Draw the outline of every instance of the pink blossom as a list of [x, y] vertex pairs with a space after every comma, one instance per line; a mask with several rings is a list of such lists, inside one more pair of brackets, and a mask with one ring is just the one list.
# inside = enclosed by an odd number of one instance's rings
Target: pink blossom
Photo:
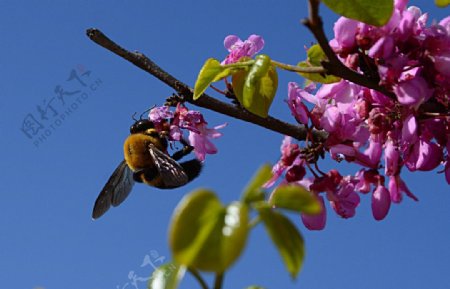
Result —
[[195, 131], [192, 129], [189, 133], [189, 140], [190, 144], [194, 147], [194, 152], [196, 156], [200, 161], [204, 160], [207, 154], [216, 154], [217, 150], [216, 146], [209, 139], [219, 138], [222, 134], [217, 130], [226, 126], [226, 124], [219, 125], [211, 129], [206, 127], [206, 122], [197, 125]]
[[449, 143], [447, 140], [449, 139], [450, 135], [448, 131], [449, 128], [448, 123], [450, 120], [450, 118], [445, 119], [432, 118], [423, 120], [420, 121], [420, 134], [427, 139], [432, 140], [433, 138], [440, 147], [445, 148], [447, 143]]
[[446, 51], [442, 53], [437, 55], [433, 55], [435, 69], [445, 77], [448, 78], [450, 77], [450, 51]]
[[439, 22], [439, 24], [447, 33], [447, 35], [450, 35], [450, 16], [448, 16], [446, 17]]
[[336, 144], [338, 145], [331, 146], [330, 149], [330, 153], [331, 157], [335, 160], [339, 160], [341, 157], [341, 155], [351, 158], [353, 160], [356, 156], [356, 151], [354, 147], [348, 145], [342, 144]]
[[350, 51], [352, 50], [356, 42], [354, 36], [356, 32], [359, 22], [341, 16], [335, 24], [334, 27], [335, 38], [331, 41], [330, 40], [330, 45], [339, 53]]
[[[300, 154], [299, 147], [297, 144], [292, 144], [292, 138], [286, 135], [283, 140], [280, 148], [281, 154], [280, 160], [273, 166], [272, 171], [272, 178], [263, 185], [264, 188], [268, 188], [274, 185], [274, 184], [282, 175], [285, 171], [293, 165], [296, 161]], [[300, 166], [300, 160], [295, 164]]]
[[315, 178], [314, 178], [313, 182], [310, 186], [310, 189], [315, 192], [328, 192], [332, 193], [332, 192], [336, 191], [343, 178], [340, 173], [336, 170], [332, 169], [334, 170], [331, 170], [326, 174], [322, 176]]
[[149, 112], [149, 118], [153, 123], [158, 122], [158, 123], [173, 117], [174, 115], [173, 113], [168, 106], [163, 106], [159, 107], [156, 107], [152, 108]]
[[326, 208], [324, 202], [324, 200], [322, 196], [317, 196], [322, 208], [321, 213], [320, 213], [316, 215], [310, 215], [302, 213], [301, 216], [302, 221], [306, 228], [310, 230], [323, 230], [326, 224]]
[[394, 91], [397, 96], [399, 102], [404, 105], [418, 106], [427, 100], [432, 96], [433, 90], [428, 85], [424, 78], [420, 76], [415, 76], [417, 77], [407, 79], [407, 80], [399, 82], [395, 87], [394, 85]]
[[286, 174], [286, 181], [289, 182], [294, 182], [302, 180], [306, 174], [306, 170], [304, 166], [305, 162], [302, 160], [300, 160], [293, 165], [291, 167], [287, 169]]
[[348, 179], [344, 179], [340, 185], [339, 189], [332, 193], [328, 193], [327, 196], [330, 200], [331, 205], [338, 215], [339, 214], [342, 218], [349, 218], [354, 216], [356, 207], [360, 204], [360, 199], [359, 195], [355, 191], [355, 186]]
[[393, 140], [387, 140], [385, 144], [385, 175], [390, 176], [396, 175], [399, 173], [400, 167], [399, 168], [400, 155], [399, 148], [394, 145], [392, 141]]
[[402, 193], [404, 193], [413, 200], [418, 201], [418, 198], [414, 195], [411, 192], [399, 175], [394, 175], [396, 176], [390, 176], [389, 178], [389, 182], [388, 186], [392, 202], [396, 203], [400, 203], [402, 199]]
[[361, 87], [345, 80], [340, 80], [342, 81], [336, 83], [323, 85], [316, 93], [316, 97], [327, 100], [332, 99], [341, 104], [347, 104], [352, 105], [358, 96], [361, 91]]
[[412, 11], [403, 11], [403, 12], [395, 30], [393, 31], [398, 40], [406, 41], [404, 40], [406, 40], [413, 35], [415, 26], [419, 15], [418, 15]]
[[347, 161], [354, 162], [366, 167], [376, 169], [380, 161], [382, 150], [381, 143], [376, 140], [372, 138], [369, 141], [369, 145], [362, 154], [356, 145], [353, 146], [341, 144], [334, 145], [329, 148], [331, 157], [336, 160], [340, 160], [343, 155]]
[[376, 58], [381, 58], [383, 59], [388, 58], [393, 54], [395, 49], [395, 45], [393, 37], [389, 36], [386, 36], [381, 38], [373, 45], [369, 51], [368, 55], [371, 57]]
[[178, 104], [174, 114], [174, 118], [172, 122], [170, 135], [171, 135], [173, 139], [181, 139], [182, 133], [181, 129], [186, 129], [190, 132], [188, 138], [190, 143], [194, 148], [194, 152], [197, 158], [202, 161], [205, 159], [206, 154], [213, 154], [217, 153], [217, 148], [210, 140], [221, 136], [222, 134], [217, 130], [226, 126], [226, 123], [212, 128], [207, 128], [207, 123], [201, 113], [197, 111], [188, 110], [184, 105]]
[[407, 4], [409, 0], [395, 0], [394, 3], [395, 8], [399, 10], [403, 10], [405, 9]]
[[183, 133], [179, 126], [173, 125], [170, 126], [169, 138], [172, 140], [180, 141], [182, 139]]
[[409, 170], [413, 171], [417, 170], [426, 171], [432, 170], [438, 166], [442, 160], [442, 150], [437, 144], [426, 139], [422, 137], [419, 141], [414, 144], [406, 159], [406, 165]]
[[376, 184], [379, 180], [379, 178], [378, 171], [372, 169], [370, 170], [366, 170], [362, 169], [356, 173], [355, 178], [357, 182], [355, 186], [355, 190], [363, 193], [367, 193], [370, 192], [372, 184]]
[[342, 120], [342, 116], [338, 108], [334, 106], [330, 106], [325, 112], [322, 119], [320, 123], [322, 128], [326, 130], [328, 132], [332, 132], [342, 127], [341, 124]]
[[385, 218], [389, 211], [391, 200], [389, 191], [382, 185], [378, 185], [374, 191], [372, 195], [372, 212], [375, 219], [375, 220], [379, 221]]
[[306, 106], [302, 101], [304, 97], [303, 95], [310, 95], [308, 92], [300, 88], [297, 83], [291, 81], [288, 85], [288, 99], [287, 101], [292, 114], [299, 123], [303, 124], [307, 124], [309, 119], [309, 112]]
[[378, 166], [380, 162], [382, 151], [382, 144], [379, 139], [375, 136], [369, 139], [369, 144], [367, 148], [363, 153], [363, 154], [358, 153], [357, 162], [358, 163], [369, 168], [371, 168], [376, 169]]
[[165, 130], [164, 126], [167, 121], [168, 120], [172, 118], [173, 118], [173, 113], [168, 106], [163, 106], [159, 107], [155, 107], [150, 110], [148, 116], [150, 121], [152, 121], [154, 125], [156, 130], [160, 131], [160, 132]]
[[[450, 88], [450, 16], [438, 22], [427, 26], [428, 14], [415, 7], [406, 8], [407, 0], [396, 0], [391, 18], [385, 26], [377, 27], [342, 17], [334, 24], [335, 36], [329, 43], [344, 65], [378, 84], [386, 93], [360, 86], [345, 80], [330, 84], [323, 84], [315, 93], [294, 83], [288, 85], [288, 107], [297, 122], [328, 133], [327, 139], [320, 143], [308, 139], [303, 148], [296, 146], [294, 152], [302, 151], [292, 159], [282, 152], [282, 159], [273, 167], [275, 180], [285, 175], [284, 182], [309, 183], [308, 187], [313, 193], [326, 195], [336, 213], [345, 218], [353, 217], [360, 201], [358, 193], [372, 193], [372, 212], [375, 220], [383, 220], [388, 213], [391, 202], [399, 203], [404, 195], [418, 201], [401, 177], [403, 166], [412, 171], [424, 171], [433, 170], [443, 163], [446, 182], [450, 183], [450, 143], [448, 130], [450, 126], [448, 114], [450, 110], [449, 94]], [[344, 177], [335, 169], [324, 174], [316, 159], [305, 161], [301, 156], [312, 148], [319, 147], [330, 153], [331, 158], [339, 162], [344, 160], [359, 165], [358, 172], [353, 176]], [[307, 228], [323, 228], [313, 222], [301, 216]], [[305, 100], [314, 106], [306, 105]], [[307, 175], [311, 171], [313, 178]]]
[[412, 115], [407, 116], [403, 124], [402, 133], [402, 141], [406, 144], [411, 144], [416, 142], [418, 138], [417, 135], [417, 122], [415, 116], [411, 114]]
[[197, 111], [192, 111], [187, 109], [184, 105], [178, 104], [174, 115], [174, 119], [173, 124], [180, 127], [181, 128], [200, 133], [200, 132], [197, 127], [202, 124], [206, 123], [201, 113]]
[[275, 183], [282, 175], [286, 169], [286, 168], [281, 162], [277, 162], [272, 168], [272, 176], [263, 186], [263, 188], [268, 188], [272, 187]]
[[229, 64], [237, 62], [243, 57], [252, 57], [258, 53], [264, 46], [264, 40], [261, 36], [257, 35], [250, 35], [248, 39], [243, 42], [238, 36], [234, 35], [230, 35], [225, 38], [224, 43], [225, 48], [230, 52], [228, 56], [222, 62], [222, 64]]

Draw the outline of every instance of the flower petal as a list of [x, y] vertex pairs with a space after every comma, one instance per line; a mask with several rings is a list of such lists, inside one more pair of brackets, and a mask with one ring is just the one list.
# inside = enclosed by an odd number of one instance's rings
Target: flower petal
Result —
[[372, 195], [372, 213], [375, 219], [375, 220], [379, 221], [385, 218], [389, 211], [391, 200], [389, 191], [382, 185], [378, 185], [374, 191]]
[[318, 196], [318, 198], [322, 207], [322, 210], [320, 214], [316, 215], [309, 215], [302, 213], [301, 216], [302, 221], [306, 228], [310, 230], [323, 230], [326, 224], [326, 210], [323, 197], [322, 196]]

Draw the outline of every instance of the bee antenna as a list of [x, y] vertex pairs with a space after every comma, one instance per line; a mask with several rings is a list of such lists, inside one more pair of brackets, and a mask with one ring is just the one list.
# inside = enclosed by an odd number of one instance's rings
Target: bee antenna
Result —
[[156, 105], [153, 105], [153, 106], [141, 113], [140, 118], [141, 120], [143, 116], [143, 115], [148, 112], [152, 109], [156, 107]]
[[138, 121], [137, 120], [135, 117], [137, 113], [138, 112], [134, 112], [132, 116], [132, 118], [134, 121]]

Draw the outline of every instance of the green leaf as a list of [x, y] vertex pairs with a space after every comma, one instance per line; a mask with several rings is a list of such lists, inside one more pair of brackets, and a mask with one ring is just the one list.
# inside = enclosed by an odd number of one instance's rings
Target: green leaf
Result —
[[[247, 76], [245, 85], [246, 85], [248, 89], [253, 89], [258, 83], [261, 79], [263, 77], [267, 74], [269, 69], [271, 65], [271, 60], [269, 56], [265, 55], [258, 55], [255, 57], [255, 61], [254, 63], [251, 67]], [[244, 89], [245, 91], [245, 86]]]
[[244, 202], [248, 204], [254, 202], [264, 200], [265, 195], [261, 188], [267, 181], [269, 181], [272, 176], [272, 172], [270, 166], [266, 164], [260, 167], [256, 174], [255, 174], [247, 185], [242, 194], [241, 199]]
[[287, 217], [266, 207], [259, 207], [258, 211], [268, 233], [277, 248], [288, 271], [293, 279], [297, 276], [301, 268], [304, 257], [304, 242], [300, 233], [297, 229]]
[[176, 289], [184, 276], [186, 269], [186, 267], [178, 265], [172, 262], [163, 265], [157, 268], [153, 273], [148, 283], [148, 289]]
[[[242, 93], [238, 100], [242, 99], [241, 104], [250, 112], [262, 117], [267, 117], [270, 106], [275, 96], [278, 84], [278, 75], [275, 67], [271, 63], [270, 58], [266, 55], [257, 55], [255, 61], [255, 62], [246, 74], [244, 83], [243, 84]], [[238, 90], [241, 87], [237, 87]], [[239, 90], [238, 94], [240, 94]]]
[[197, 260], [193, 265], [200, 270], [219, 272], [224, 272], [240, 255], [245, 246], [249, 230], [248, 223], [249, 223], [248, 208], [245, 204], [235, 202], [224, 208], [221, 214], [216, 215], [215, 226], [199, 253]]
[[249, 71], [243, 70], [235, 72], [232, 76], [232, 83], [233, 91], [238, 101], [242, 106], [243, 104], [243, 90], [246, 77]]
[[172, 252], [177, 263], [188, 266], [192, 265], [205, 242], [214, 228], [213, 218], [222, 212], [223, 207], [213, 192], [206, 190], [198, 190], [185, 196], [180, 202], [176, 208], [173, 216], [169, 230], [169, 241]]
[[242, 69], [238, 71], [234, 70], [232, 73], [232, 86], [237, 99], [242, 106], [250, 112], [263, 117], [267, 117], [270, 106], [275, 96], [278, 84], [278, 77], [276, 69], [271, 63], [269, 57], [265, 55], [258, 55], [254, 63], [249, 70]]
[[236, 202], [224, 207], [217, 198], [213, 192], [206, 190], [199, 190], [185, 196], [175, 210], [169, 230], [169, 241], [173, 256], [177, 263], [201, 270], [220, 273], [225, 271], [240, 255], [245, 246], [248, 234], [248, 207], [244, 204]]
[[215, 82], [228, 76], [233, 72], [233, 69], [223, 67], [217, 59], [209, 58], [205, 63], [201, 69], [197, 78], [194, 88], [194, 92], [193, 99], [196, 100], [202, 95], [212, 82]]
[[[309, 68], [312, 67], [318, 67], [322, 65], [321, 62], [327, 60], [326, 56], [321, 47], [317, 43], [308, 49], [307, 54], [307, 60], [299, 63], [298, 64], [299, 67]], [[305, 73], [299, 72], [300, 75], [312, 81], [327, 84], [336, 82], [340, 81], [340, 78], [335, 76], [317, 73]]]
[[371, 0], [323, 0], [322, 2], [329, 8], [336, 13], [343, 16], [363, 22], [370, 25], [378, 26], [382, 26], [386, 24], [389, 20], [393, 12], [394, 5], [393, 0], [379, 0], [375, 1]]
[[287, 185], [282, 185], [276, 188], [272, 194], [270, 198], [269, 203], [273, 206], [294, 211], [313, 215], [318, 214], [322, 211], [322, 207], [318, 199], [310, 192], [303, 187], [298, 185], [292, 184]]
[[444, 8], [450, 4], [450, 0], [435, 0], [435, 4], [439, 7]]

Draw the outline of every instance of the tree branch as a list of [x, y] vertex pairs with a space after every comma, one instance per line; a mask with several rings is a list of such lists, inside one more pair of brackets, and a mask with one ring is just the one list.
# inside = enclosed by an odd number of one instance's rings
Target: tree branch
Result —
[[[248, 122], [253, 123], [281, 134], [287, 135], [299, 140], [305, 140], [307, 132], [304, 126], [290, 124], [269, 116], [265, 118], [252, 114], [242, 108], [225, 103], [213, 98], [204, 93], [198, 100], [193, 100], [193, 89], [162, 69], [150, 59], [143, 54], [138, 52], [131, 52], [123, 48], [111, 40], [98, 29], [92, 28], [86, 31], [87, 35], [92, 41], [134, 64], [138, 67], [154, 76], [175, 90], [179, 95], [183, 97], [185, 101], [197, 106], [205, 108], [226, 115]], [[320, 131], [313, 131], [313, 136], [315, 140], [324, 141], [327, 136], [326, 132]]]
[[309, 0], [309, 18], [302, 20], [302, 23], [309, 29], [316, 39], [327, 57], [329, 61], [323, 61], [322, 66], [326, 69], [328, 74], [331, 74], [347, 80], [354, 83], [380, 92], [392, 99], [396, 99], [396, 95], [385, 88], [379, 85], [378, 82], [374, 81], [363, 75], [358, 73], [344, 65], [339, 59], [331, 47], [323, 29], [323, 23], [321, 18], [319, 15], [319, 7], [320, 1], [316, 0]]

